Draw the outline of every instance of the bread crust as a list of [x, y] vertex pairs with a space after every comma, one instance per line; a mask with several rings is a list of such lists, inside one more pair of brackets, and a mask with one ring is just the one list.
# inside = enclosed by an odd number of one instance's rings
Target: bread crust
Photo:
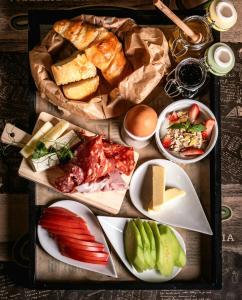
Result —
[[96, 67], [87, 58], [85, 54], [81, 54], [77, 53], [70, 57], [55, 64], [51, 66], [52, 73], [54, 77], [55, 81], [57, 85], [62, 85], [67, 84], [71, 82], [74, 82], [93, 77], [95, 77], [97, 73]]
[[70, 99], [71, 100], [82, 100], [82, 101], [88, 97], [89, 96], [95, 93], [99, 85], [99, 76], [94, 76], [96, 77], [85, 79], [87, 80], [83, 80], [76, 82], [75, 82], [65, 85], [62, 86], [63, 92], [66, 98]]
[[53, 25], [53, 29], [63, 37], [72, 42], [77, 49], [81, 51], [85, 49], [95, 40], [99, 33], [97, 30], [97, 28], [93, 26], [88, 24], [84, 24], [80, 21], [77, 21], [73, 22], [69, 20], [61, 20], [57, 22]]

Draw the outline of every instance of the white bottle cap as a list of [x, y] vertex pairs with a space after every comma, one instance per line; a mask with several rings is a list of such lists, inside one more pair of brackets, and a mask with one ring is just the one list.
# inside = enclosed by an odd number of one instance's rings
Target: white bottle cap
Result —
[[233, 54], [231, 52], [230, 48], [224, 46], [220, 46], [215, 50], [214, 55], [214, 59], [217, 65], [223, 68], [227, 68], [232, 62], [233, 58]]
[[217, 3], [216, 8], [216, 13], [222, 24], [223, 22], [223, 28], [231, 27], [236, 23], [237, 19], [237, 12], [232, 2], [230, 1], [228, 1], [224, 0], [226, 1], [221, 1]]

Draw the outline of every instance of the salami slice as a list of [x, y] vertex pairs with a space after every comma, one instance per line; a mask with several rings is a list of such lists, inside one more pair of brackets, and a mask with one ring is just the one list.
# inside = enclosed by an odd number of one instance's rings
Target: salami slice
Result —
[[83, 171], [80, 167], [76, 165], [70, 164], [66, 170], [68, 170], [65, 175], [56, 179], [55, 183], [55, 187], [59, 190], [64, 193], [69, 193], [75, 190], [74, 189], [74, 188], [82, 183], [84, 179], [84, 175]]
[[97, 181], [98, 179], [107, 175], [112, 172], [115, 168], [114, 163], [108, 159], [105, 155], [103, 148], [103, 137], [100, 135], [92, 138], [87, 141], [84, 146], [78, 148], [76, 154], [75, 163], [79, 165], [83, 169], [85, 176], [84, 183], [88, 183]]
[[121, 172], [127, 175], [130, 175], [133, 170], [135, 165], [134, 156], [134, 152], [133, 148], [118, 144], [112, 143], [107, 141], [103, 141], [103, 149], [106, 157], [110, 159], [113, 159], [115, 164], [115, 168]]

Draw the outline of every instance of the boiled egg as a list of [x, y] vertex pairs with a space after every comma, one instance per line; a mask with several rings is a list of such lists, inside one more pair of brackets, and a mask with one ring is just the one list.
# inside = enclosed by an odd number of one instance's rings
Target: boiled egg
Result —
[[155, 131], [157, 123], [157, 114], [154, 109], [147, 105], [140, 104], [142, 105], [137, 105], [133, 107], [127, 112], [124, 123], [125, 127], [129, 132], [135, 136], [140, 137], [146, 137], [150, 135]]

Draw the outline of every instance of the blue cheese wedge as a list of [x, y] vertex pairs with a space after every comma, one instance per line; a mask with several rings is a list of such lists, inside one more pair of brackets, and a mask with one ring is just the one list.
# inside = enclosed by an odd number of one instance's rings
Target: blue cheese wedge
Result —
[[165, 183], [166, 179], [165, 174], [165, 168], [161, 166], [153, 165], [151, 167], [151, 181], [152, 179], [151, 188], [151, 198], [149, 204], [148, 210], [152, 210], [156, 211], [160, 209], [160, 206], [164, 203], [165, 193]]
[[46, 170], [50, 168], [59, 164], [59, 160], [57, 154], [55, 153], [51, 153], [37, 159], [30, 159], [29, 161], [31, 166], [35, 172], [41, 172]]
[[[39, 172], [44, 171], [50, 168], [59, 164], [60, 162], [58, 157], [56, 153], [50, 153], [38, 159], [33, 159], [33, 158], [29, 161], [31, 166], [35, 172]], [[63, 147], [69, 147], [69, 148], [76, 144], [80, 141], [80, 139], [73, 129], [54, 141], [52, 145], [56, 150], [60, 150]]]

